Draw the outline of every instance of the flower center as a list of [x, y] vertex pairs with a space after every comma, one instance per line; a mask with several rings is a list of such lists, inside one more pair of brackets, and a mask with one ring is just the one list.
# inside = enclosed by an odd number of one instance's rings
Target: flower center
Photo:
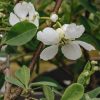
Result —
[[65, 37], [63, 38], [62, 38], [60, 42], [60, 46], [65, 46], [63, 45], [68, 44], [73, 40], [67, 39]]
[[65, 32], [60, 28], [59, 28], [56, 30], [59, 34], [59, 38], [60, 40], [59, 45], [61, 46], [65, 46], [63, 45], [68, 44], [72, 41], [74, 40], [72, 39], [71, 39], [67, 36], [65, 36]]

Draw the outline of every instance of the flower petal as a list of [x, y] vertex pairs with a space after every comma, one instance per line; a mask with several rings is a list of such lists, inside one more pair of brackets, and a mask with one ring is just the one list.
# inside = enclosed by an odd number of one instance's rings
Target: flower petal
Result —
[[37, 16], [34, 21], [29, 21], [31, 22], [37, 26], [38, 28], [39, 24], [39, 17]]
[[10, 13], [9, 23], [13, 26], [14, 25], [19, 22], [20, 22], [19, 18], [13, 13]]
[[65, 36], [73, 39], [78, 38], [84, 33], [85, 29], [83, 25], [77, 25], [73, 23], [71, 25], [70, 23], [67, 27], [66, 25], [66, 29]]
[[85, 49], [89, 51], [94, 50], [95, 50], [95, 46], [94, 48], [91, 44], [81, 41], [74, 41]]
[[81, 57], [82, 54], [81, 49], [79, 45], [73, 42], [72, 42], [68, 44], [67, 44], [61, 48], [62, 52], [66, 58], [73, 60], [75, 60]]
[[32, 3], [30, 2], [29, 1], [28, 7], [29, 15], [29, 19], [32, 20], [33, 18], [34, 15], [35, 17], [35, 12], [36, 12], [34, 7]]
[[39, 31], [37, 34], [37, 39], [44, 43], [46, 45], [51, 45], [58, 44], [60, 40], [59, 38], [59, 34], [52, 28], [48, 27], [44, 29], [42, 33], [42, 31]]
[[20, 18], [25, 19], [27, 17], [28, 13], [28, 3], [26, 2], [20, 2], [22, 3], [17, 3], [15, 7], [14, 8], [14, 13]]
[[43, 50], [40, 55], [40, 58], [44, 60], [50, 60], [51, 59], [57, 54], [58, 50], [58, 45], [54, 45], [49, 47], [48, 47]]
[[61, 27], [64, 32], [66, 32], [67, 28], [69, 25], [70, 24], [65, 24]]

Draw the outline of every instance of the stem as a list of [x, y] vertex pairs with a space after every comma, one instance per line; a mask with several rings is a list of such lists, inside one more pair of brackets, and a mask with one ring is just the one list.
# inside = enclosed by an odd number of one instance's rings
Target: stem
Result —
[[[41, 50], [44, 46], [43, 43], [40, 43], [36, 51], [33, 55], [33, 57], [31, 62], [29, 66], [29, 67], [31, 71], [32, 73], [37, 59], [41, 52]], [[57, 13], [60, 7], [63, 0], [56, 0], [56, 3], [53, 10], [53, 13]]]
[[[39, 57], [39, 56], [43, 47], [44, 47], [43, 43], [40, 43], [35, 53], [33, 53], [32, 61], [31, 62], [29, 66], [29, 67], [31, 71], [32, 74], [37, 58]], [[63, 0], [56, 0], [56, 2], [53, 12], [56, 13], [57, 13], [61, 5], [62, 1]], [[11, 99], [13, 100], [18, 96], [20, 95], [22, 90], [19, 88], [18, 87], [19, 91], [20, 92], [15, 91], [15, 93], [13, 94], [15, 94], [13, 98]], [[18, 1], [20, 0], [16, 0]]]
[[7, 28], [0, 28], [0, 31], [9, 31], [11, 29]]
[[50, 18], [48, 17], [39, 17], [41, 18], [39, 19], [50, 20]]
[[39, 57], [41, 50], [41, 49], [45, 46], [41, 43], [40, 43], [36, 51], [33, 55], [32, 60], [29, 66], [29, 67], [31, 71], [32, 73], [34, 68], [38, 55]]
[[53, 10], [54, 13], [58, 13], [58, 12], [63, 0], [56, 0], [56, 2], [55, 6]]
[[55, 22], [57, 23], [60, 28], [62, 26], [60, 22], [59, 21]]
[[[10, 100], [10, 96], [11, 84], [8, 82], [6, 82], [5, 88], [6, 88], [4, 96], [4, 100]], [[6, 64], [7, 62], [5, 69], [3, 70], [3, 74], [4, 73], [7, 78], [8, 76], [9, 78], [10, 74], [9, 61], [9, 56], [8, 54], [7, 59]]]
[[21, 1], [21, 0], [14, 0], [16, 5], [18, 3]]

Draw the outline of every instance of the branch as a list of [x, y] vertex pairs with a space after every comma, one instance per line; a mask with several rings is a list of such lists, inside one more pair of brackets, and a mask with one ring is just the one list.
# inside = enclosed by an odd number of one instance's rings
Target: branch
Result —
[[29, 66], [31, 73], [33, 71], [35, 64], [36, 61], [38, 56], [40, 55], [41, 51], [41, 50], [44, 46], [44, 44], [42, 43], [40, 43], [36, 51], [33, 55], [32, 60]]
[[58, 12], [63, 0], [55, 0], [56, 2], [55, 6], [53, 10], [54, 13], [58, 13]]
[[[7, 82], [6, 81], [5, 88], [4, 100], [10, 100], [10, 96], [11, 84]], [[9, 68], [7, 68], [4, 70], [5, 76], [9, 76], [10, 75], [10, 71]]]
[[[31, 71], [32, 72], [34, 68], [36, 61], [40, 54], [42, 49], [44, 46], [44, 44], [40, 42], [40, 43], [35, 53], [33, 53], [32, 61], [31, 62], [29, 66], [29, 67]], [[56, 13], [57, 13], [61, 5], [62, 1], [63, 0], [56, 0], [56, 2], [53, 12]], [[18, 86], [18, 88], [14, 93], [13, 97], [10, 99], [14, 100], [12, 99], [16, 100], [14, 99], [16, 98], [21, 94], [22, 88], [21, 90]]]
[[[2, 71], [4, 73], [5, 77], [6, 77], [10, 76], [10, 72], [9, 63], [9, 56], [8, 54], [6, 61], [5, 60], [2, 64], [1, 62], [0, 71]], [[6, 81], [5, 88], [4, 100], [10, 100], [10, 94], [11, 84], [7, 82]]]
[[[43, 43], [40, 43], [38, 47], [38, 49], [37, 49], [35, 54], [33, 54], [32, 60], [29, 66], [29, 67], [31, 71], [32, 72], [34, 68], [35, 64], [35, 63], [41, 52], [41, 50], [44, 46]], [[63, 0], [56, 0], [55, 7], [54, 5], [53, 13], [57, 13], [60, 7]]]
[[19, 3], [21, 0], [14, 0], [15, 4]]

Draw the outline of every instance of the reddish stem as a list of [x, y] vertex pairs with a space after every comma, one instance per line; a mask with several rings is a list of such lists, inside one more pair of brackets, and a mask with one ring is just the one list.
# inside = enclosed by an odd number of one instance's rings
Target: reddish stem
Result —
[[[31, 63], [30, 63], [29, 67], [31, 71], [32, 72], [34, 68], [36, 61], [39, 56], [41, 52], [41, 50], [44, 46], [43, 43], [40, 43], [37, 50], [36, 51], [33, 55]], [[60, 7], [63, 0], [56, 0], [56, 3], [53, 10], [54, 13], [57, 13]]]

